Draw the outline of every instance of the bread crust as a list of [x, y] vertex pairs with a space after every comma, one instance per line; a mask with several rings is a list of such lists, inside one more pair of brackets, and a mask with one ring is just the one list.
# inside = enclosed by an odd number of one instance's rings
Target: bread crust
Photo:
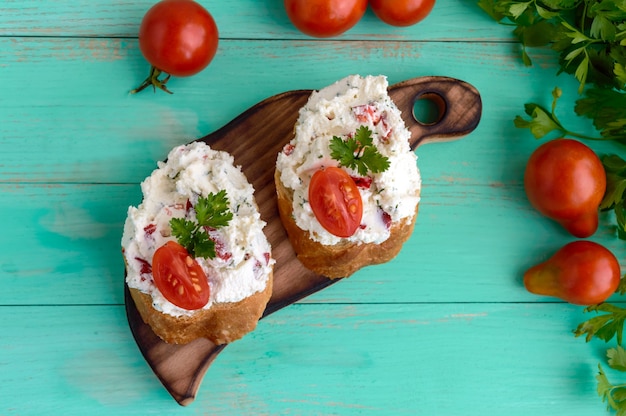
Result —
[[176, 317], [156, 310], [152, 305], [152, 297], [134, 288], [129, 289], [138, 311], [144, 322], [150, 326], [155, 334], [168, 343], [177, 344], [185, 344], [199, 338], [206, 338], [218, 345], [229, 343], [241, 338], [256, 328], [258, 321], [261, 317], [272, 294], [273, 278], [273, 273], [270, 273], [265, 289], [237, 302], [227, 303], [213, 303], [209, 309], [202, 309], [189, 316]]
[[415, 213], [412, 217], [392, 225], [389, 238], [380, 244], [370, 243], [353, 243], [346, 240], [335, 245], [328, 246], [315, 241], [309, 238], [309, 232], [301, 229], [296, 223], [292, 214], [293, 210], [293, 191], [285, 187], [280, 179], [281, 172], [277, 168], [274, 176], [277, 193], [278, 207], [281, 220], [298, 258], [305, 267], [317, 273], [333, 279], [347, 277], [363, 267], [370, 265], [385, 263], [396, 257], [405, 241], [409, 238], [413, 231], [418, 211], [419, 203], [416, 208]]

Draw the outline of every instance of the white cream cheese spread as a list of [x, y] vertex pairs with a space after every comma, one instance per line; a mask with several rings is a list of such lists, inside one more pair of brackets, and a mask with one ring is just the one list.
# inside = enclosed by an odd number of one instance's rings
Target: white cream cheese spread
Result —
[[271, 257], [271, 248], [263, 232], [264, 224], [253, 196], [254, 190], [239, 167], [235, 166], [233, 157], [225, 152], [213, 150], [203, 142], [195, 142], [188, 145], [179, 146], [170, 151], [166, 162], [159, 162], [156, 170], [142, 182], [143, 200], [138, 207], [129, 207], [122, 239], [122, 246], [127, 266], [127, 285], [152, 296], [154, 309], [175, 316], [190, 315], [194, 312], [177, 307], [165, 299], [154, 283], [151, 270], [152, 259], [156, 250], [168, 241], [177, 239], [171, 234], [170, 219], [177, 218], [195, 219], [195, 211], [187, 209], [202, 197], [225, 190], [233, 216], [228, 225], [211, 231], [209, 235], [215, 243], [216, 255], [213, 259], [196, 258], [207, 275], [210, 291], [210, 300], [204, 308], [210, 308], [213, 303], [237, 302], [265, 289], [274, 261]]
[[330, 143], [334, 136], [345, 138], [353, 136], [359, 127], [365, 126], [372, 131], [373, 143], [381, 154], [387, 157], [391, 166], [382, 173], [371, 173], [363, 178], [356, 170], [342, 166], [356, 181], [363, 201], [363, 211], [362, 224], [348, 240], [357, 243], [381, 243], [389, 237], [391, 224], [413, 217], [420, 199], [421, 179], [417, 164], [417, 156], [410, 148], [409, 141], [411, 134], [401, 117], [401, 113], [388, 94], [386, 76], [367, 76], [351, 75], [327, 87], [312, 93], [307, 103], [300, 111], [293, 138], [278, 155], [277, 168], [280, 172], [280, 179], [284, 186], [294, 191], [293, 200], [293, 215], [296, 223], [300, 228], [309, 232], [310, 238], [325, 245], [334, 245], [345, 240], [326, 231], [317, 220], [308, 201], [309, 182], [313, 174], [322, 167], [338, 166], [339, 162], [331, 157]]

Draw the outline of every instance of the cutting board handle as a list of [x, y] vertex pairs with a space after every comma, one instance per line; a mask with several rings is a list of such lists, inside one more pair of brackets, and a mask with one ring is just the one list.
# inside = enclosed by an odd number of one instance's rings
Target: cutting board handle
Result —
[[[407, 80], [393, 85], [389, 87], [389, 94], [402, 113], [402, 117], [411, 133], [411, 148], [415, 149], [420, 145], [428, 142], [449, 141], [465, 136], [476, 128], [480, 120], [482, 112], [482, 101], [479, 93], [476, 88], [466, 82], [453, 78], [437, 76], [427, 76]], [[437, 106], [438, 114], [434, 122], [422, 122], [416, 117], [414, 109], [417, 100], [427, 99]]]

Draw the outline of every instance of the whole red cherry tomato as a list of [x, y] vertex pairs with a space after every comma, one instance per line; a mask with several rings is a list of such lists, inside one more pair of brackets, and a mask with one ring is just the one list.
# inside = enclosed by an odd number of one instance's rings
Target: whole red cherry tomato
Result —
[[557, 297], [573, 304], [584, 305], [592, 305], [604, 302], [616, 291], [621, 279], [619, 262], [611, 252], [600, 244], [584, 240], [580, 240], [565, 245], [554, 254], [550, 259], [527, 270], [524, 275], [524, 285], [529, 292], [536, 294]]
[[434, 7], [436, 0], [370, 0], [370, 5], [374, 13], [384, 22], [390, 25], [397, 26], [409, 26], [418, 23], [428, 16]]
[[542, 214], [558, 222], [574, 236], [582, 238], [589, 237], [598, 229], [598, 209], [606, 189], [606, 176], [602, 163], [596, 154], [588, 147], [579, 141], [563, 138], [546, 142], [534, 151], [527, 162], [524, 179], [525, 190], [530, 203]]
[[192, 258], [184, 247], [175, 241], [170, 241], [157, 249], [153, 257], [152, 270], [154, 281], [158, 289], [168, 301], [181, 308], [189, 310], [194, 310], [202, 308], [208, 303], [210, 291], [206, 275], [196, 260]]
[[[217, 51], [218, 43], [218, 29], [212, 16], [203, 6], [192, 0], [162, 0], [150, 8], [144, 16], [139, 29], [139, 46], [144, 57], [152, 66], [150, 74], [144, 83], [132, 92], [138, 92], [150, 85], [157, 87], [169, 92], [165, 86], [171, 75], [182, 77], [193, 75], [203, 70], [212, 60]], [[169, 75], [161, 81], [158, 77], [163, 72]]]
[[309, 200], [313, 213], [322, 226], [330, 233], [339, 237], [350, 237], [355, 233], [361, 222], [363, 211], [362, 199], [357, 186], [352, 178], [342, 169], [335, 167], [328, 167], [317, 170], [311, 179], [309, 187]]
[[361, 18], [364, 14], [367, 8], [367, 0], [284, 0], [284, 6], [289, 18], [296, 28], [307, 35], [320, 38], [336, 36], [341, 34], [353, 27]]

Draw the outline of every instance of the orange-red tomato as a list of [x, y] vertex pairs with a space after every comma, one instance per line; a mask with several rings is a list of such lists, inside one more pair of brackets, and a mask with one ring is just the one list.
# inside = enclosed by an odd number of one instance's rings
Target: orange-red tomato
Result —
[[168, 301], [181, 308], [189, 310], [194, 310], [202, 308], [208, 303], [210, 291], [206, 275], [196, 260], [191, 257], [185, 248], [175, 241], [170, 241], [157, 249], [153, 257], [152, 270], [154, 281], [158, 289]]
[[342, 169], [335, 167], [328, 167], [317, 170], [311, 179], [309, 187], [309, 200], [313, 213], [322, 226], [330, 233], [339, 237], [350, 237], [355, 233], [361, 222], [363, 211], [362, 199], [354, 180]]
[[536, 294], [557, 297], [573, 304], [584, 305], [592, 305], [604, 302], [616, 291], [621, 279], [619, 262], [611, 252], [602, 245], [587, 240], [579, 240], [565, 245], [553, 255], [550, 259], [527, 270], [524, 275], [524, 285], [529, 292]]
[[580, 238], [590, 237], [597, 230], [598, 224], [598, 209], [606, 189], [606, 176], [602, 163], [594, 151], [584, 144], [575, 140], [562, 138], [546, 142], [534, 151], [527, 162], [524, 178], [525, 191], [530, 202], [540, 213], [558, 222], [573, 235]]
[[302, 32], [310, 36], [322, 38], [336, 36], [345, 32], [354, 26], [361, 18], [364, 14], [367, 8], [367, 0], [284, 0], [284, 6], [288, 16], [294, 26]]
[[218, 30], [212, 15], [198, 3], [192, 0], [162, 0], [150, 8], [144, 16], [139, 29], [139, 44], [141, 52], [149, 63], [159, 70], [171, 75], [183, 77], [195, 74], [204, 69], [212, 60], [217, 50], [218, 42]]
[[435, 6], [435, 0], [370, 0], [369, 3], [374, 13], [385, 23], [395, 26], [409, 26], [418, 23], [427, 17]]

